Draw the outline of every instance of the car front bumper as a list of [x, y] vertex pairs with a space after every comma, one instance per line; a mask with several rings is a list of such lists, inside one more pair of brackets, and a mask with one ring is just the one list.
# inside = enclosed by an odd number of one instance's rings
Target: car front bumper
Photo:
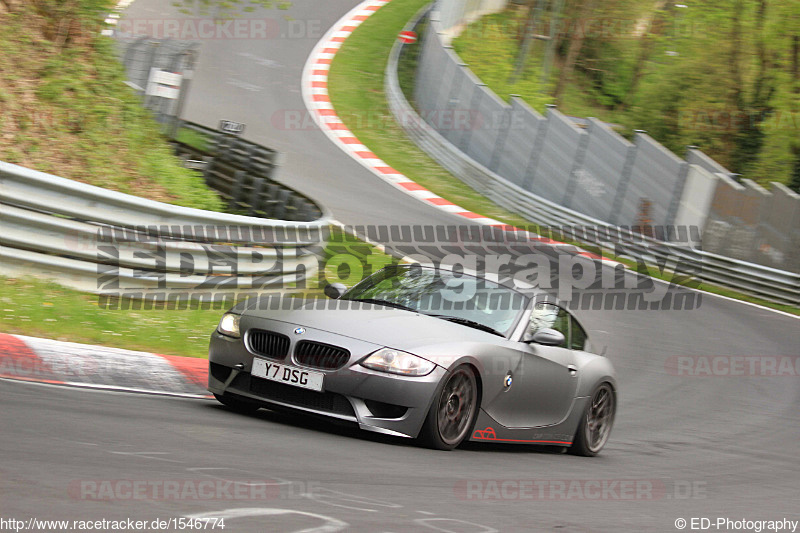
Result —
[[284, 360], [264, 359], [324, 374], [322, 393], [251, 376], [254, 357], [263, 357], [250, 352], [244, 339], [227, 337], [216, 332], [212, 335], [209, 351], [209, 374], [208, 391], [217, 394], [231, 393], [257, 402], [265, 407], [300, 412], [358, 424], [362, 429], [386, 434], [413, 438], [418, 435], [440, 382], [447, 370], [439, 366], [426, 376], [408, 377], [371, 370], [359, 365], [362, 359], [381, 347], [370, 343], [308, 328], [302, 340], [317, 340], [346, 348], [352, 355], [346, 366], [334, 371], [307, 367], [296, 363], [293, 359], [295, 341], [292, 334], [293, 325], [271, 320], [269, 324], [259, 323], [258, 327], [284, 334], [292, 339], [289, 354]]

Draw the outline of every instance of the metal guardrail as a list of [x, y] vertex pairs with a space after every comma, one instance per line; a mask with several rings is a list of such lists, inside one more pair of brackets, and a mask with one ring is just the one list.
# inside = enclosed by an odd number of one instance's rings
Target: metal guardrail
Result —
[[[218, 191], [232, 213], [219, 213], [171, 205], [111, 191], [0, 161], [0, 273], [8, 275], [41, 274], [57, 278], [61, 283], [112, 298], [129, 298], [182, 303], [191, 300], [230, 302], [230, 294], [269, 288], [282, 289], [291, 283], [299, 287], [317, 274], [332, 220], [328, 212], [307, 197], [273, 180], [281, 157], [276, 151], [193, 123], [178, 120], [174, 102], [150, 98], [156, 118], [169, 123], [172, 135], [181, 127], [208, 141], [208, 149], [198, 149], [174, 140], [176, 150], [203, 172], [207, 184]], [[149, 63], [136, 80], [143, 86], [152, 66], [167, 67], [173, 72], [189, 69], [195, 45], [191, 43], [148, 42], [147, 58]], [[170, 53], [158, 56], [153, 46], [178, 47]], [[145, 90], [132, 81], [127, 83], [142, 94]], [[118, 16], [109, 15], [107, 22], [115, 24]]]
[[[468, 185], [497, 204], [541, 225], [554, 227], [565, 237], [619, 252], [627, 253], [638, 259], [650, 259], [649, 263], [668, 261], [680, 264], [681, 269], [698, 279], [738, 290], [774, 302], [796, 306], [800, 305], [800, 274], [779, 270], [649, 238], [628, 228], [619, 228], [546, 200], [512, 183], [469, 157], [446, 139], [417, 114], [404, 95], [399, 84], [397, 69], [404, 43], [398, 40], [391, 51], [385, 75], [385, 89], [390, 110], [406, 133], [419, 147], [445, 168]], [[433, 5], [419, 11], [404, 29], [413, 31]], [[607, 240], [608, 235], [614, 235], [614, 241]]]
[[310, 222], [293, 222], [206, 211], [166, 204], [99, 188], [0, 161], [0, 272], [14, 275], [32, 273], [56, 276], [62, 283], [100, 294], [151, 298], [155, 300], [172, 298], [178, 288], [192, 299], [254, 289], [280, 288], [290, 283], [299, 283], [315, 274], [325, 246], [330, 220], [326, 213]]
[[[179, 154], [187, 160], [187, 165], [203, 171], [207, 185], [218, 192], [226, 202], [230, 212], [275, 219], [294, 221], [313, 221], [323, 216], [323, 212], [311, 199], [275, 180], [283, 156], [279, 152], [246, 140], [238, 136], [179, 119], [184, 100], [187, 96], [199, 48], [196, 42], [140, 37], [130, 41], [118, 35], [121, 58], [129, 79], [128, 83], [140, 96], [145, 107], [151, 111]], [[183, 74], [178, 98], [148, 95], [145, 89], [151, 78], [153, 69], [162, 69], [168, 72]], [[206, 144], [202, 148], [186, 144], [188, 135]]]
[[217, 192], [226, 202], [230, 211], [260, 217], [290, 221], [312, 221], [323, 217], [323, 209], [309, 198], [274, 180], [282, 159], [282, 154], [238, 137], [186, 121], [180, 121], [178, 129], [191, 132], [208, 142], [205, 150], [173, 139], [172, 143], [178, 156], [203, 171], [206, 184]]

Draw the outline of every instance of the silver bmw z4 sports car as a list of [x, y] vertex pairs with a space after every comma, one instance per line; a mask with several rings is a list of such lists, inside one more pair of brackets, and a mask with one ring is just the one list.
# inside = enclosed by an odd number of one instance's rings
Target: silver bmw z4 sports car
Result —
[[210, 342], [209, 389], [221, 403], [237, 411], [254, 411], [260, 407], [301, 412], [354, 423], [364, 430], [419, 439], [427, 446], [448, 450], [466, 441], [562, 446], [579, 455], [595, 456], [607, 442], [615, 416], [617, 387], [613, 365], [603, 356], [587, 352], [587, 332], [571, 314], [541, 293], [520, 292], [509, 285], [459, 272], [413, 265], [386, 267], [347, 290], [342, 285], [329, 285], [324, 292], [333, 299], [312, 301], [282, 309], [260, 309], [256, 299], [245, 300], [224, 314]]

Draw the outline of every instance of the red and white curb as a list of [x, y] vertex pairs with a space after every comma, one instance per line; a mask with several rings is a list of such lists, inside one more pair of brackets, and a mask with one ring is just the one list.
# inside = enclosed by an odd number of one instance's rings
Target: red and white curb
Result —
[[208, 375], [208, 360], [200, 358], [169, 356], [143, 352], [0, 333], [0, 378], [52, 384], [198, 398], [211, 397], [206, 390]]
[[[325, 135], [344, 151], [379, 178], [420, 201], [478, 224], [501, 228], [514, 232], [523, 231], [504, 223], [467, 210], [433, 193], [401, 173], [380, 159], [351, 132], [337, 115], [328, 93], [328, 77], [333, 58], [350, 35], [366, 20], [391, 0], [365, 0], [336, 22], [315, 46], [305, 64], [302, 79], [302, 91], [304, 102], [309, 113]], [[600, 259], [604, 265], [614, 268], [626, 265], [587, 251], [576, 246], [545, 238], [529, 232], [530, 239], [552, 247], [567, 249], [572, 253], [595, 260]], [[791, 318], [800, 319], [800, 316], [762, 306], [757, 304], [695, 289], [690, 289], [694, 292], [780, 314]], [[658, 283], [669, 283], [657, 278], [652, 279]]]
[[335, 23], [317, 44], [309, 57], [304, 68], [302, 85], [304, 102], [311, 115], [322, 131], [336, 144], [375, 175], [403, 192], [440, 209], [477, 223], [500, 227], [507, 227], [504, 223], [467, 210], [433, 193], [404, 175], [380, 159], [351, 132], [337, 115], [328, 95], [328, 74], [333, 59], [341, 46], [357, 27], [390, 1], [388, 0], [368, 0], [361, 3]]
[[[391, 0], [366, 0], [354, 8], [337, 21], [314, 47], [305, 65], [302, 78], [302, 90], [304, 102], [312, 117], [323, 133], [345, 152], [379, 178], [405, 193], [436, 208], [478, 224], [518, 232], [523, 231], [499, 221], [465, 209], [437, 195], [395, 169], [379, 158], [352, 133], [338, 116], [328, 93], [328, 80], [330, 68], [335, 56], [343, 44], [357, 28], [361, 24]], [[594, 259], [602, 259], [614, 265], [618, 264], [605, 258], [567, 244], [530, 234], [531, 239], [552, 246], [561, 246], [574, 248], [574, 253]]]

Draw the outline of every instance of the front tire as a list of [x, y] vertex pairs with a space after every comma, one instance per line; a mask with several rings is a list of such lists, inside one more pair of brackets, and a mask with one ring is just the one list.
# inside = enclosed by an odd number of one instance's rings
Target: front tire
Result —
[[460, 444], [469, 436], [477, 414], [477, 404], [478, 394], [477, 379], [473, 370], [467, 365], [461, 365], [453, 370], [443, 381], [436, 394], [422, 428], [420, 439], [425, 446], [436, 449], [445, 450], [452, 450]]
[[616, 411], [616, 398], [614, 390], [610, 384], [606, 382], [598, 386], [591, 396], [578, 426], [573, 444], [569, 449], [569, 454], [585, 456], [596, 456], [602, 449], [606, 443], [611, 431]]

